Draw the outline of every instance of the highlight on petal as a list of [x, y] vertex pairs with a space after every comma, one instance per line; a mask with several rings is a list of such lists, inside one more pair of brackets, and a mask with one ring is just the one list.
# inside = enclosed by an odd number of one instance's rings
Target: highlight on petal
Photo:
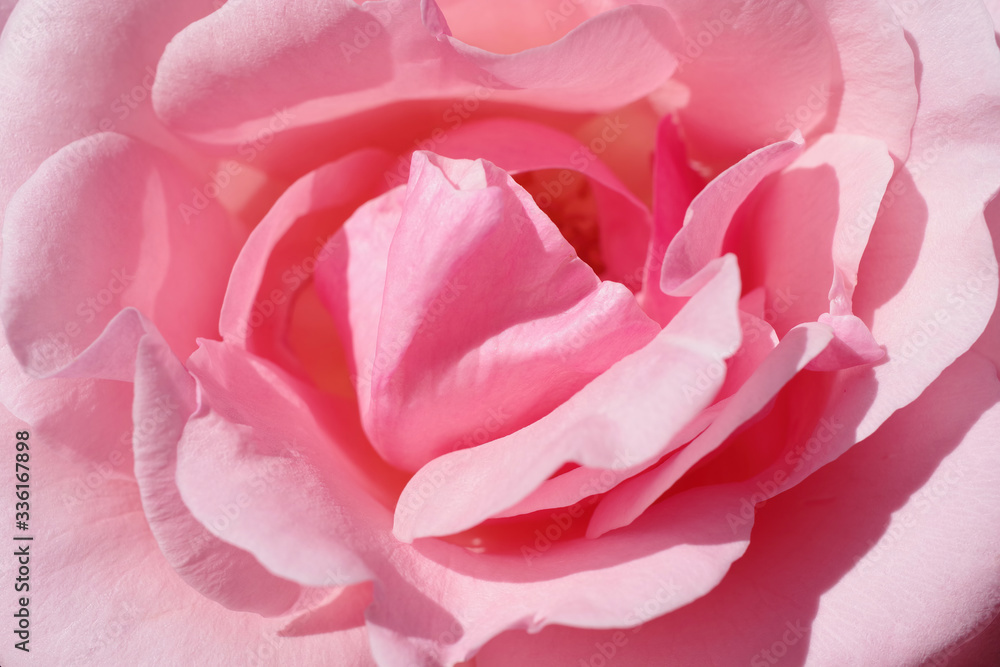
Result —
[[0, 174], [0, 214], [13, 194], [43, 161], [65, 146], [96, 133], [117, 132], [181, 151], [177, 141], [164, 131], [153, 114], [150, 100], [159, 59], [165, 46], [178, 31], [213, 10], [212, 0], [182, 0], [154, 5], [134, 0], [81, 1], [53, 0], [19, 0], [6, 25], [0, 45], [0, 77], [5, 82], [0, 92]]
[[809, 366], [816, 370], [832, 370], [879, 361], [885, 354], [861, 320], [853, 314], [852, 305], [859, 266], [876, 216], [893, 173], [893, 163], [883, 141], [853, 135], [837, 134], [821, 137], [758, 194], [753, 212], [742, 224], [738, 246], [746, 262], [745, 274], [748, 284], [765, 286], [770, 294], [786, 291], [796, 296], [777, 313], [773, 323], [779, 335], [802, 322], [819, 321], [832, 326], [837, 340]]
[[261, 0], [243, 0], [190, 25], [172, 41], [162, 59], [153, 95], [156, 112], [172, 128], [211, 143], [238, 143], [263, 129], [275, 109], [293, 108], [293, 127], [328, 122], [403, 100], [460, 98], [478, 94], [498, 102], [515, 102], [572, 111], [595, 111], [623, 106], [650, 92], [669, 76], [677, 61], [665, 44], [675, 25], [667, 11], [644, 5], [619, 8], [588, 20], [554, 43], [509, 55], [494, 54], [465, 44], [450, 35], [434, 2], [364, 3], [342, 0], [319, 6], [303, 1], [280, 7]]
[[107, 378], [131, 381], [135, 346], [145, 330], [140, 320], [119, 311], [138, 308], [161, 332], [178, 357], [185, 358], [194, 350], [197, 336], [217, 337], [216, 317], [242, 235], [222, 208], [212, 202], [195, 224], [188, 224], [179, 208], [189, 199], [194, 182], [170, 157], [129, 137], [100, 133], [70, 145], [45, 161], [9, 204], [3, 226], [4, 246], [0, 312], [14, 356], [34, 375], [50, 375], [64, 370], [87, 350], [90, 370], [78, 368], [76, 374], [100, 374], [101, 358], [108, 360]]
[[659, 288], [668, 295], [676, 291], [711, 261], [721, 255], [727, 230], [737, 209], [764, 178], [786, 166], [802, 152], [803, 140], [799, 134], [790, 139], [773, 144], [754, 152], [715, 178], [694, 198], [687, 210], [682, 228], [675, 235], [666, 250], [659, 280]]
[[822, 325], [813, 324], [792, 329], [757, 369], [733, 395], [709, 426], [689, 443], [679, 449], [667, 460], [639, 476], [628, 480], [605, 496], [597, 507], [588, 527], [588, 537], [598, 537], [611, 530], [627, 525], [641, 514], [697, 463], [723, 444], [725, 440], [747, 421], [764, 409], [782, 387], [827, 347], [833, 337], [833, 332]]

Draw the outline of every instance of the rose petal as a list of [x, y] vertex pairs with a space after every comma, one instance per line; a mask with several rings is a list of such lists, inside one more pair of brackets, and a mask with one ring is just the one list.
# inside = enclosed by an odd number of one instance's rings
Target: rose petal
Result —
[[227, 342], [241, 346], [261, 356], [288, 361], [293, 360], [286, 341], [288, 315], [296, 293], [311, 280], [326, 241], [359, 205], [384, 191], [385, 185], [383, 177], [391, 165], [391, 157], [383, 151], [370, 149], [360, 151], [328, 164], [304, 176], [289, 187], [255, 228], [243, 246], [233, 268], [220, 319], [220, 331]]
[[745, 273], [748, 284], [766, 286], [772, 295], [782, 290], [795, 296], [777, 315], [773, 324], [780, 335], [799, 323], [818, 320], [833, 327], [838, 340], [811, 364], [814, 370], [831, 370], [880, 360], [884, 354], [862, 321], [851, 313], [859, 263], [866, 247], [873, 222], [893, 170], [892, 159], [881, 141], [852, 135], [827, 135], [818, 140], [790, 165], [759, 196], [752, 218], [741, 229], [740, 255], [747, 258]]
[[[53, 665], [95, 664], [124, 667], [147, 663], [151, 656], [167, 655], [181, 664], [230, 665], [234, 659], [251, 664], [277, 664], [276, 660], [306, 665], [319, 654], [339, 665], [374, 665], [363, 628], [291, 639], [279, 635], [285, 620], [266, 620], [255, 614], [230, 611], [196, 593], [171, 570], [147, 528], [135, 482], [111, 477], [89, 487], [87, 498], [76, 498], [78, 484], [93, 474], [91, 469], [60, 457], [55, 451], [64, 451], [70, 443], [45, 439], [30, 425], [17, 421], [1, 408], [4, 433], [29, 429], [33, 492], [42, 488], [45, 492], [33, 494], [31, 532], [30, 552], [31, 588], [28, 593], [31, 624], [30, 661]], [[1, 603], [3, 614], [11, 618], [16, 611], [18, 598], [12, 595]], [[3, 655], [10, 657], [16, 650], [10, 645]]]
[[[599, 654], [618, 665], [770, 664], [777, 661], [806, 665], [861, 664], [931, 664], [935, 655], [959, 666], [990, 663], [956, 660], [952, 647], [982, 630], [998, 612], [1000, 541], [995, 531], [982, 529], [1000, 519], [995, 444], [1000, 428], [1000, 391], [994, 367], [972, 353], [955, 363], [914, 403], [895, 414], [867, 440], [790, 491], [759, 507], [750, 547], [717, 588], [689, 606], [626, 633], [552, 628], [534, 636], [510, 632], [486, 646], [477, 657], [477, 664], [487, 667], [530, 661], [540, 664], [573, 664]], [[750, 490], [769, 477], [760, 475], [748, 485]]]
[[[495, 554], [481, 554], [436, 539], [406, 546], [391, 536], [388, 510], [373, 503], [371, 494], [359, 488], [369, 479], [346, 464], [334, 440], [360, 431], [346, 424], [346, 414], [333, 415], [322, 430], [311, 415], [323, 415], [314, 395], [281, 370], [233, 346], [208, 342], [191, 358], [204, 402], [185, 428], [179, 450], [177, 480], [186, 504], [202, 523], [217, 524], [221, 508], [236, 501], [242, 509], [221, 534], [228, 541], [250, 550], [269, 569], [307, 586], [373, 579], [373, 603], [365, 615], [372, 649], [380, 664], [410, 663], [450, 664], [468, 658], [487, 640], [511, 627], [539, 628], [549, 623], [571, 623], [585, 626], [628, 625], [682, 605], [710, 590], [745, 548], [749, 527], [731, 531], [725, 515], [739, 511], [739, 495], [689, 493], [680, 501], [667, 503], [626, 529], [602, 541], [566, 540], [537, 549], [534, 535], [510, 543]], [[649, 595], [651, 580], [657, 583], [660, 597], [654, 610], [635, 607]]]
[[906, 35], [900, 22], [895, 18], [893, 4], [858, 0], [832, 2], [825, 0], [811, 0], [807, 3], [830, 32], [839, 62], [840, 82], [831, 91], [831, 105], [836, 100], [836, 120], [829, 132], [837, 134], [856, 134], [882, 140], [893, 156], [902, 161], [908, 156], [912, 126], [916, 116], [918, 98], [915, 56], [906, 40]]
[[668, 9], [677, 21], [681, 39], [670, 43], [680, 62], [671, 83], [684, 87], [687, 99], [677, 110], [693, 158], [719, 171], [755, 150], [789, 136], [797, 129], [806, 136], [826, 118], [838, 80], [836, 52], [824, 17], [795, 0], [779, 0], [743, 5], [724, 0], [696, 3], [669, 0], [655, 3]]
[[740, 335], [736, 306], [739, 289], [738, 269], [732, 256], [727, 256], [708, 269], [716, 273], [673, 320], [650, 344], [620, 361], [547, 416], [510, 435], [472, 449], [445, 454], [427, 464], [409, 481], [396, 507], [394, 534], [401, 540], [456, 533], [473, 526], [522, 500], [567, 462], [575, 462], [585, 466], [607, 468], [635, 465], [656, 457], [682, 427], [710, 403], [725, 374], [710, 378], [706, 391], [695, 391], [698, 376], [709, 366], [717, 365], [737, 348]]
[[[550, 169], [574, 170], [587, 176], [594, 187], [599, 217], [598, 222], [602, 257], [608, 269], [602, 279], [615, 280], [633, 289], [639, 282], [650, 236], [650, 212], [593, 151], [575, 139], [545, 126], [518, 120], [501, 118], [470, 123], [453, 130], [435, 151], [444, 157], [487, 160], [512, 175], [527, 171]], [[618, 138], [630, 129], [630, 123], [616, 113], [602, 121], [600, 139], [608, 145], [606, 137]], [[545, 184], [545, 193], [536, 195], [535, 200], [544, 211], [544, 197], [557, 198], [565, 186], [557, 179]]]
[[[300, 586], [270, 574], [250, 555], [220, 540], [193, 517], [183, 502], [176, 484], [177, 446], [187, 419], [196, 409], [195, 382], [156, 334], [143, 338], [139, 345], [135, 382], [134, 422], [145, 427], [134, 437], [135, 473], [149, 526], [166, 559], [184, 580], [201, 593], [230, 609], [256, 612], [263, 615], [276, 615], [289, 611], [302, 593]], [[224, 506], [227, 517], [242, 510], [238, 504]]]
[[207, 141], [237, 143], [258, 133], [274, 110], [296, 106], [293, 126], [320, 123], [406, 99], [459, 98], [480, 93], [497, 101], [516, 101], [569, 110], [600, 110], [622, 106], [649, 92], [669, 76], [676, 61], [662, 42], [674, 25], [666, 11], [648, 6], [624, 7], [589, 20], [555, 43], [510, 55], [493, 54], [467, 45], [450, 36], [435, 3], [357, 3], [341, 0], [319, 8], [300, 1], [293, 8], [248, 0], [219, 11], [183, 30], [170, 44], [161, 62], [153, 98], [158, 113], [171, 127]]
[[163, 145], [175, 145], [153, 117], [150, 98], [158, 62], [164, 47], [177, 31], [212, 10], [210, 0], [183, 0], [155, 6], [133, 0], [20, 0], [0, 40], [0, 77], [5, 82], [0, 92], [0, 144], [3, 148], [0, 170], [0, 214], [14, 192], [44, 160], [63, 147], [89, 135], [112, 131], [124, 133]]
[[[178, 207], [188, 198], [194, 181], [165, 155], [121, 134], [98, 134], [71, 145], [49, 158], [19, 191], [8, 207], [3, 230], [6, 249], [3, 262], [0, 310], [14, 355], [32, 374], [43, 375], [64, 372], [96, 376], [103, 358], [109, 365], [103, 377], [131, 381], [135, 346], [145, 330], [139, 320], [119, 311], [131, 307], [141, 310], [156, 326], [180, 358], [186, 358], [195, 347], [196, 336], [216, 337], [216, 316], [241, 236], [221, 207], [212, 204], [196, 225], [186, 224]], [[89, 347], [79, 368], [72, 372], [67, 367]]]
[[765, 407], [788, 381], [825, 349], [833, 337], [833, 332], [820, 325], [803, 325], [790, 331], [759, 367], [735, 393], [711, 424], [691, 442], [679, 450], [667, 460], [639, 476], [624, 482], [606, 495], [598, 505], [588, 526], [588, 537], [597, 537], [632, 522], [647, 509], [693, 466], [716, 449], [742, 425]]
[[543, 416], [621, 358], [645, 345], [659, 329], [642, 313], [629, 291], [616, 282], [600, 282], [554, 226], [507, 174], [487, 162], [444, 159], [419, 151], [414, 157], [405, 196], [399, 190], [361, 209], [334, 239], [320, 267], [320, 293], [341, 329], [341, 336], [352, 341], [359, 394], [370, 393], [359, 401], [364, 425], [372, 443], [388, 462], [412, 471], [441, 454], [503, 436]]
[[765, 177], [785, 167], [802, 151], [803, 142], [800, 136], [759, 149], [712, 180], [693, 200], [687, 210], [683, 226], [672, 239], [664, 256], [658, 287], [665, 293], [670, 294], [695, 275], [707, 264], [721, 254], [726, 233], [737, 209]]

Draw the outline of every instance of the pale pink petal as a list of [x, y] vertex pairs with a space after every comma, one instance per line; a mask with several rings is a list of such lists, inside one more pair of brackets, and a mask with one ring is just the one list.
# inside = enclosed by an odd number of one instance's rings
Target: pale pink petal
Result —
[[[972, 353], [956, 362], [915, 402], [897, 413], [869, 438], [795, 488], [759, 506], [749, 549], [714, 590], [693, 604], [634, 629], [588, 631], [552, 628], [532, 637], [520, 632], [506, 634], [485, 647], [476, 658], [481, 667], [520, 664], [599, 664], [595, 655], [622, 667], [718, 665], [950, 665], [972, 667], [991, 664], [998, 647], [996, 632], [986, 628], [1000, 611], [1000, 541], [996, 531], [984, 529], [1000, 520], [996, 443], [1000, 427], [1000, 389], [993, 366]], [[747, 483], [748, 493], [774, 481], [765, 473]], [[734, 515], [733, 530], [741, 530], [753, 510]], [[985, 661], [961, 652], [967, 640]]]
[[[668, 502], [632, 526], [599, 542], [556, 537], [540, 546], [533, 535], [503, 545], [494, 553], [481, 553], [433, 539], [407, 546], [392, 538], [389, 511], [372, 503], [370, 492], [360, 488], [371, 480], [345, 462], [328, 435], [315, 424], [315, 397], [284, 372], [224, 344], [208, 343], [192, 358], [203, 402], [184, 430], [178, 458], [178, 485], [193, 514], [208, 525], [217, 525], [221, 508], [235, 501], [241, 508], [220, 533], [227, 540], [247, 548], [270, 569], [308, 586], [371, 579], [373, 598], [365, 616], [372, 649], [380, 664], [449, 664], [469, 657], [487, 640], [511, 627], [539, 628], [550, 623], [572, 623], [588, 627], [633, 624], [654, 613], [636, 606], [656, 583], [660, 597], [656, 613], [666, 613], [709, 591], [746, 547], [749, 527], [731, 531], [725, 516], [739, 510], [739, 495], [695, 492], [676, 502]], [[326, 428], [342, 428], [334, 437], [345, 437], [361, 429], [344, 427], [344, 415], [334, 415]], [[317, 613], [309, 619], [316, 631], [340, 620]]]
[[[707, 283], [651, 343], [620, 361], [547, 416], [514, 433], [472, 449], [445, 454], [426, 465], [411, 479], [396, 506], [394, 533], [404, 541], [431, 535], [446, 535], [465, 530], [521, 501], [568, 461], [591, 467], [614, 468], [636, 465], [656, 457], [682, 427], [709, 404], [716, 391], [692, 392], [697, 378], [706, 367], [718, 364], [738, 347], [740, 332], [736, 307], [739, 289], [738, 270], [732, 256], [726, 256]], [[722, 377], [710, 380], [717, 392]]]
[[900, 160], [905, 160], [909, 152], [911, 131], [916, 115], [918, 98], [915, 56], [906, 40], [902, 24], [895, 18], [892, 2], [809, 0], [807, 4], [826, 26], [836, 50], [840, 71], [839, 82], [831, 89], [830, 104], [835, 110], [834, 122], [828, 131], [838, 134], [855, 134], [882, 140], [892, 155]]
[[[21, 658], [23, 663], [53, 665], [106, 665], [110, 667], [133, 667], [163, 655], [180, 664], [222, 667], [237, 663], [273, 667], [289, 664], [310, 665], [319, 655], [334, 664], [365, 666], [373, 665], [364, 628], [289, 638], [281, 635], [287, 619], [266, 620], [255, 614], [229, 611], [199, 594], [178, 578], [163, 557], [147, 526], [135, 481], [109, 477], [90, 487], [86, 498], [76, 498], [78, 485], [93, 474], [91, 469], [58, 456], [70, 443], [44, 439], [32, 425], [12, 419], [4, 409], [1, 420], [6, 434], [28, 429], [32, 472], [33, 508], [30, 535], [31, 588], [27, 592], [31, 623], [30, 652], [23, 655], [13, 647], [14, 634], [3, 648], [4, 663]], [[13, 618], [19, 598], [12, 594], [1, 602], [4, 616]], [[5, 575], [14, 576], [6, 568], [17, 560], [9, 556], [3, 560]]]
[[[176, 480], [184, 502], [203, 525], [212, 527], [218, 537], [253, 554], [272, 573], [311, 586], [349, 585], [369, 580], [372, 574], [362, 555], [368, 535], [380, 531], [388, 533], [392, 514], [377, 502], [372, 478], [378, 471], [358, 468], [345, 441], [364, 439], [351, 403], [325, 397], [272, 364], [225, 343], [205, 341], [188, 365], [198, 384], [199, 404], [186, 425], [178, 446]], [[241, 509], [226, 517], [225, 508], [232, 503]], [[301, 470], [302, 462], [308, 462], [308, 470]], [[220, 480], [219, 469], [227, 472]]]
[[[624, 460], [621, 466], [610, 469], [583, 467], [575, 468], [547, 480], [528, 496], [507, 510], [495, 514], [494, 519], [528, 514], [546, 509], [568, 508], [587, 498], [589, 504], [597, 503], [599, 495], [608, 491], [634, 475], [649, 468], [652, 462], [631, 466], [624, 465]], [[727, 403], [727, 399], [722, 399], [699, 413], [680, 430], [665, 449], [672, 450], [684, 443], [688, 442], [708, 427]]]
[[[957, 7], [926, 4], [900, 18], [918, 46], [921, 68], [921, 101], [908, 160], [887, 187], [882, 210], [875, 221], [861, 262], [852, 312], [867, 324], [874, 338], [886, 350], [887, 360], [863, 373], [839, 373], [830, 393], [835, 398], [825, 410], [825, 418], [849, 425], [790, 480], [791, 485], [838, 456], [859, 439], [869, 436], [891, 413], [913, 400], [950, 364], [970, 347], [985, 329], [997, 300], [997, 262], [982, 211], [1000, 183], [1000, 157], [994, 147], [1000, 138], [1000, 56], [987, 12], [976, 2]], [[956, 79], [956, 68], [969, 74]], [[947, 22], [951, 29], [942, 32], [941, 22]]]
[[576, 4], [559, 0], [441, 0], [438, 4], [447, 21], [451, 34], [463, 42], [495, 53], [515, 53], [529, 48], [546, 45], [560, 38], [591, 16], [591, 2]]
[[743, 424], [765, 408], [786, 383], [825, 349], [833, 337], [833, 333], [826, 327], [814, 324], [801, 326], [790, 331], [759, 367], [735, 393], [713, 422], [697, 437], [661, 464], [615, 488], [599, 503], [588, 527], [588, 537], [596, 537], [632, 522], [645, 511], [689, 470], [702, 459], [718, 448]]
[[[667, 11], [650, 6], [622, 7], [591, 19], [552, 44], [509, 55], [499, 55], [471, 47], [448, 35], [444, 19], [432, 1], [359, 5], [349, 0], [339, 0], [319, 6], [303, 1], [281, 6], [267, 2], [247, 0], [225, 7], [182, 31], [168, 48], [160, 64], [154, 96], [157, 113], [173, 128], [209, 141], [235, 145], [267, 128], [276, 109], [292, 109], [290, 128], [332, 121], [404, 100], [462, 98], [480, 101], [517, 102], [575, 111], [609, 110], [634, 101], [660, 85], [670, 74], [676, 62], [665, 43], [675, 26]], [[379, 124], [383, 140], [404, 130], [411, 120], [397, 115], [395, 125]], [[304, 136], [297, 139], [299, 147], [308, 153], [316, 151]], [[351, 137], [334, 138], [342, 145]]]
[[670, 242], [664, 257], [659, 282], [660, 289], [667, 294], [672, 293], [722, 253], [726, 233], [737, 209], [764, 178], [786, 166], [800, 154], [803, 146], [802, 137], [794, 137], [763, 148], [749, 155], [714, 179], [694, 198], [686, 212], [683, 225]]
[[506, 435], [545, 415], [621, 358], [648, 343], [660, 329], [644, 315], [627, 289], [615, 282], [601, 282], [523, 190], [505, 173], [488, 162], [446, 159], [418, 151], [414, 156], [404, 197], [399, 189], [361, 209], [332, 241], [320, 266], [320, 292], [340, 326], [342, 337], [352, 341], [359, 394], [371, 393], [360, 401], [363, 423], [376, 449], [395, 466], [413, 471], [438, 455]]
[[[45, 159], [64, 146], [95, 133], [115, 131], [166, 144], [172, 141], [152, 114], [151, 95], [160, 55], [168, 41], [183, 27], [209, 13], [213, 7], [211, 0], [186, 0], [150, 4], [134, 0], [20, 0], [0, 39], [0, 78], [5, 82], [0, 92], [0, 147], [0, 214], [14, 192]], [[87, 153], [76, 153], [77, 159], [86, 159]]]
[[864, 324], [851, 312], [859, 265], [876, 215], [893, 170], [893, 162], [882, 141], [859, 136], [828, 135], [818, 140], [784, 170], [776, 180], [760, 193], [751, 219], [741, 228], [740, 255], [746, 258], [744, 274], [749, 284], [765, 286], [772, 295], [781, 290], [795, 296], [776, 316], [773, 326], [781, 334], [799, 323], [818, 320], [833, 327], [838, 340], [810, 366], [816, 370], [830, 370], [877, 361], [885, 355]]
[[11, 13], [19, 1], [20, 0], [0, 0], [0, 32], [3, 29]]
[[222, 208], [213, 203], [195, 224], [187, 224], [178, 208], [190, 195], [194, 181], [163, 153], [122, 135], [98, 134], [70, 145], [45, 161], [9, 204], [4, 223], [5, 248], [0, 293], [0, 309], [13, 353], [30, 372], [40, 375], [61, 372], [80, 355], [88, 357], [74, 373], [98, 376], [102, 359], [109, 365], [103, 377], [131, 381], [135, 346], [145, 331], [139, 319], [121, 310], [135, 307], [151, 320], [181, 359], [194, 351], [197, 336], [217, 337], [217, 314], [241, 235]]
[[[37, 435], [59, 449], [61, 455], [76, 462], [87, 473], [80, 476], [70, 494], [61, 500], [85, 499], [93, 495], [93, 489], [110, 478], [132, 479], [133, 462], [132, 447], [133, 431], [141, 432], [143, 428], [133, 429], [131, 414], [133, 394], [130, 383], [109, 380], [52, 378], [41, 381], [31, 377], [15, 358], [4, 336], [0, 357], [0, 402], [18, 418], [31, 424]], [[88, 422], [89, 428], [81, 430], [77, 424]]]
[[[230, 609], [276, 615], [289, 611], [302, 593], [301, 587], [269, 573], [249, 554], [222, 541], [194, 518], [182, 501], [176, 482], [177, 446], [188, 418], [196, 409], [195, 381], [155, 333], [140, 340], [137, 356], [135, 382], [134, 422], [142, 427], [134, 439], [135, 473], [147, 521], [165, 558], [186, 582], [201, 593]], [[237, 501], [223, 508], [227, 518], [243, 510]]]
[[839, 80], [836, 49], [824, 17], [796, 0], [780, 0], [742, 5], [724, 0], [694, 3], [669, 0], [659, 0], [654, 4], [666, 7], [676, 19], [680, 34], [679, 41], [670, 43], [680, 62], [671, 85], [683, 88], [686, 101], [675, 105], [693, 158], [718, 172], [755, 150], [790, 136], [797, 128], [804, 136], [819, 128], [828, 115]]
[[[988, 325], [982, 335], [973, 347], [978, 352], [991, 359], [996, 366], [1000, 369], [1000, 309], [995, 309]], [[959, 293], [953, 295], [953, 302], [963, 303], [971, 296], [981, 292], [993, 275], [988, 266], [984, 265], [980, 269], [979, 274], [969, 281]], [[986, 208], [985, 215], [991, 234], [995, 253], [1000, 258], [1000, 197], [995, 197]]]

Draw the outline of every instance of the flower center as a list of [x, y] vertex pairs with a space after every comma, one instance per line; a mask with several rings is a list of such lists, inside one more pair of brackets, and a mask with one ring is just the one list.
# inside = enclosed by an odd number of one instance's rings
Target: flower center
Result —
[[577, 253], [578, 257], [590, 266], [601, 278], [607, 269], [602, 255], [597, 206], [592, 188], [585, 176], [577, 172], [566, 169], [549, 169], [518, 173], [513, 179], [528, 192], [542, 211], [550, 218]]

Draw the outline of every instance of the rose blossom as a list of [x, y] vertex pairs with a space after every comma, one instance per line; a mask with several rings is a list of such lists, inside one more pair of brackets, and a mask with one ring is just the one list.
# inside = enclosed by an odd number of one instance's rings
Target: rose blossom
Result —
[[[3, 664], [360, 665], [984, 665], [998, 654], [1000, 418], [998, 294], [1000, 57], [990, 11], [976, 2], [759, 2], [355, 2], [24, 0], [0, 3], [2, 253], [0, 259], [5, 437], [30, 459], [30, 528], [30, 583], [3, 598], [4, 612], [21, 624], [0, 645]], [[4, 581], [26, 574], [5, 557]]]

